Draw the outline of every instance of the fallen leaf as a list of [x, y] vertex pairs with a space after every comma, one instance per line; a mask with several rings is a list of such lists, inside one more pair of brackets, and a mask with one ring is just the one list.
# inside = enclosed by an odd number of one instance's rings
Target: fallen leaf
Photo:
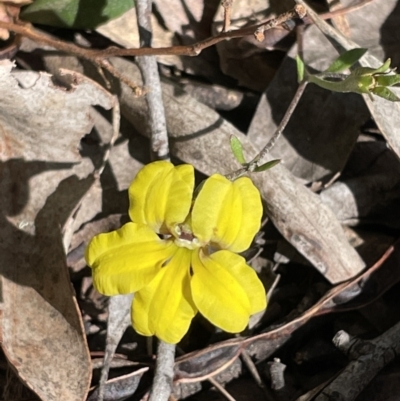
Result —
[[113, 97], [96, 84], [77, 74], [73, 74], [76, 84], [70, 91], [54, 86], [49, 75], [29, 72], [14, 75], [11, 71], [12, 63], [8, 61], [0, 61], [0, 85], [3, 96], [0, 101], [0, 126], [4, 146], [1, 150], [0, 185], [2, 193], [7, 195], [0, 198], [0, 239], [0, 270], [2, 279], [1, 326], [1, 342], [4, 353], [22, 381], [44, 401], [57, 401], [61, 400], [82, 401], [86, 398], [91, 376], [90, 361], [80, 314], [69, 280], [61, 231], [73, 210], [92, 185], [94, 168], [90, 159], [80, 157], [78, 150], [79, 140], [93, 127], [89, 117], [90, 106], [97, 104], [110, 109], [113, 105]]
[[[141, 379], [143, 375], [149, 368], [145, 367], [129, 374], [112, 379], [108, 380], [105, 384], [104, 395], [104, 401], [122, 401], [128, 398], [133, 395], [136, 391]], [[88, 397], [88, 401], [98, 401], [99, 390], [97, 389]]]
[[[275, 74], [281, 62], [283, 55], [275, 52], [274, 54], [266, 49], [273, 49], [278, 42], [290, 33], [291, 31], [282, 27], [278, 27], [265, 32], [265, 39], [260, 42], [251, 35], [241, 38], [236, 38], [218, 43], [216, 47], [219, 55], [221, 69], [225, 74], [235, 78], [240, 86], [243, 86], [258, 92], [263, 92]], [[253, 25], [287, 11], [293, 7], [292, 1], [288, 0], [281, 1], [239, 0], [235, 0], [232, 5], [231, 10], [231, 29], [235, 29], [242, 28], [248, 25]], [[213, 33], [215, 34], [221, 31], [223, 24], [223, 8], [221, 4], [214, 18]]]

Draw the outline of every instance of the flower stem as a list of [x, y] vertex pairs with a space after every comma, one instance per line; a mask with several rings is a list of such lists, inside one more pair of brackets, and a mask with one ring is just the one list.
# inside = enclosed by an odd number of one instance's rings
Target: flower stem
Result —
[[176, 344], [170, 344], [160, 341], [158, 347], [157, 351], [157, 355], [155, 375], [151, 392], [149, 399], [149, 401], [168, 401], [170, 395], [172, 391], [173, 376], [174, 372], [173, 372], [175, 357], [175, 352]]

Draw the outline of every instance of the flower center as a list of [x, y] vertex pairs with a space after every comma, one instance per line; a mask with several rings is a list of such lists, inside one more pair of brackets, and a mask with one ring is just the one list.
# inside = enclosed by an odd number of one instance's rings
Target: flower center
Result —
[[174, 228], [175, 233], [174, 234], [174, 238], [175, 236], [174, 242], [177, 246], [182, 247], [189, 248], [187, 249], [193, 250], [198, 248], [201, 246], [200, 242], [194, 235], [190, 227], [186, 224], [182, 224], [180, 225], [176, 225]]

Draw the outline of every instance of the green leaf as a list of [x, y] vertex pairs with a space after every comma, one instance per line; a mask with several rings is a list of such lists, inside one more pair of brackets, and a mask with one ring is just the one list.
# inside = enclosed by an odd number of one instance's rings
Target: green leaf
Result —
[[391, 58], [387, 59], [383, 65], [375, 70], [375, 74], [380, 74], [385, 73], [390, 71], [387, 70], [390, 70]]
[[394, 75], [380, 75], [375, 78], [378, 85], [387, 87], [388, 86], [392, 86], [400, 83], [400, 74], [396, 74]]
[[391, 91], [388, 88], [384, 87], [377, 87], [372, 89], [371, 88], [371, 92], [376, 95], [385, 99], [393, 102], [398, 101], [400, 101], [400, 98], [398, 97]]
[[243, 149], [242, 145], [240, 141], [236, 136], [232, 135], [231, 134], [230, 140], [230, 144], [233, 154], [239, 163], [242, 165], [246, 164], [243, 153]]
[[304, 62], [302, 60], [298, 54], [296, 57], [297, 72], [298, 80], [299, 84], [300, 83], [304, 80], [305, 68]]
[[348, 51], [339, 56], [328, 68], [325, 72], [330, 72], [337, 73], [345, 70], [349, 68], [357, 62], [367, 51], [367, 49], [361, 48], [356, 48]]
[[258, 166], [253, 170], [256, 172], [260, 172], [265, 171], [271, 168], [280, 163], [281, 160], [280, 159], [277, 159], [270, 161], [260, 166]]
[[91, 29], [107, 22], [123, 14], [134, 6], [134, 0], [37, 0], [22, 10], [21, 19], [27, 20], [33, 23], [66, 28]]
[[354, 70], [354, 74], [360, 76], [374, 75], [378, 74], [383, 74], [389, 72], [390, 68], [391, 59], [388, 59], [382, 66], [378, 68], [364, 67], [360, 67]]

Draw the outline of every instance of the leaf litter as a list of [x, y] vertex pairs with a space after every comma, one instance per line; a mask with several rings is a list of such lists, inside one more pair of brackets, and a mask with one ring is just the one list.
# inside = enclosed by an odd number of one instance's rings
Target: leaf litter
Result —
[[[103, 379], [104, 400], [136, 399], [148, 391], [153, 364], [151, 347], [130, 328], [127, 306], [116, 307], [119, 298], [112, 298], [108, 314], [105, 299], [94, 292], [83, 258], [85, 246], [95, 233], [112, 230], [127, 221], [127, 187], [143, 164], [149, 162], [146, 134], [147, 105], [143, 97], [136, 98], [128, 86], [110, 75], [101, 75], [86, 62], [70, 56], [40, 52], [40, 43], [34, 47], [16, 54], [17, 69], [8, 61], [0, 61], [0, 109], [2, 212], [0, 266], [2, 270], [2, 347], [9, 364], [22, 382], [42, 400], [86, 400], [91, 372], [90, 359], [106, 351]], [[368, 109], [358, 95], [331, 93], [310, 85], [283, 134], [268, 157], [282, 159], [281, 164], [253, 178], [261, 190], [268, 219], [263, 227], [262, 253], [253, 262], [261, 267], [260, 276], [265, 279], [273, 270], [279, 277], [266, 312], [257, 325], [236, 339], [215, 331], [200, 316], [180, 345], [183, 355], [175, 361], [174, 397], [210, 397], [210, 386], [223, 383], [236, 399], [252, 399], [249, 393], [248, 361], [243, 353], [253, 358], [270, 399], [298, 399], [313, 389], [322, 392], [326, 382], [348, 364], [348, 360], [329, 342], [339, 329], [361, 338], [375, 338], [399, 322], [398, 303], [398, 188], [397, 103], [366, 99]], [[160, 55], [157, 60], [163, 64], [163, 98], [173, 158], [194, 165], [201, 178], [218, 171], [224, 175], [238, 168], [228, 148], [231, 134], [241, 140], [246, 158], [253, 157], [274, 133], [296, 88], [294, 33], [291, 24], [268, 34], [262, 46], [249, 37], [219, 43], [196, 58]], [[335, 22], [350, 39], [375, 54], [362, 62], [373, 64], [390, 56], [398, 66], [399, 48], [391, 39], [398, 8], [395, 1], [374, 0], [359, 10], [335, 18]], [[155, 46], [189, 44], [213, 34], [221, 27], [222, 13], [209, 1], [177, 5], [156, 2], [155, 20], [162, 40]], [[306, 63], [320, 71], [338, 54], [314, 25], [305, 29], [302, 46]], [[287, 10], [291, 5], [251, 2], [244, 5], [238, 0], [233, 2], [232, 29]], [[135, 37], [134, 9], [99, 28], [98, 32], [124, 47], [136, 46], [126, 32]], [[286, 383], [282, 391], [272, 390], [266, 364], [276, 356], [288, 365], [285, 372]], [[121, 105], [122, 127], [109, 156], [105, 156], [114, 131], [110, 114], [104, 111], [116, 106], [112, 94], [117, 94]], [[132, 60], [112, 58], [112, 66], [128, 75], [134, 83], [141, 86], [141, 75]], [[223, 96], [231, 92], [252, 102], [226, 107]], [[138, 365], [112, 367], [121, 354]], [[184, 91], [207, 77], [211, 84], [202, 82], [201, 101], [196, 91]], [[77, 71], [69, 78], [59, 72], [59, 67]], [[99, 180], [96, 174], [106, 157], [108, 161]], [[38, 59], [48, 72], [35, 72]], [[93, 385], [98, 385], [100, 374], [96, 366]], [[320, 13], [330, 11], [316, 1]], [[88, 399], [98, 399], [98, 387]], [[89, 46], [94, 37], [83, 33]], [[355, 46], [342, 38], [341, 46]], [[108, 44], [96, 33], [97, 43]], [[341, 7], [352, 5], [347, 1], [340, 1]], [[9, 383], [3, 397], [11, 394]], [[258, 107], [253, 104], [262, 91]], [[387, 377], [385, 371], [375, 381]], [[112, 378], [105, 382], [107, 370]], [[207, 101], [207, 90], [213, 100]]]

